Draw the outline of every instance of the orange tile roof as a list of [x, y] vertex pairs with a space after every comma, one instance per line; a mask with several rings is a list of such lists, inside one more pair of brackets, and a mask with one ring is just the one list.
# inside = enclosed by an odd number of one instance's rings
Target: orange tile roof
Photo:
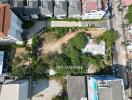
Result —
[[8, 35], [7, 34], [10, 28], [11, 19], [11, 15], [10, 6], [9, 4], [0, 4], [0, 18], [1, 16], [0, 21], [0, 37], [4, 37]]

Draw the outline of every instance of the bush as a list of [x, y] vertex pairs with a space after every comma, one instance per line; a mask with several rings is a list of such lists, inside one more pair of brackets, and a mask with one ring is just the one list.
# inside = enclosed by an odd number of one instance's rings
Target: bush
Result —
[[70, 46], [74, 47], [78, 49], [81, 49], [85, 47], [88, 41], [86, 34], [83, 32], [79, 32], [81, 33], [77, 33], [77, 35], [71, 39], [70, 38], [69, 45], [72, 45]]
[[126, 17], [127, 21], [128, 19], [128, 24], [131, 24], [132, 22], [132, 6], [131, 4], [128, 8], [128, 12], [125, 17]]
[[117, 34], [114, 32], [110, 30], [103, 33], [103, 40], [105, 41], [107, 48], [112, 48], [113, 44], [113, 42], [114, 44], [117, 38]]

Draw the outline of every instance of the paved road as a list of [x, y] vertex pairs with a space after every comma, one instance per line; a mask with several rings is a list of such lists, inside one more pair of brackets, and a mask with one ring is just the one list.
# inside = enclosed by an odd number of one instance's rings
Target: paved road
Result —
[[114, 64], [125, 65], [125, 61], [123, 61], [127, 59], [122, 59], [123, 54], [125, 49], [123, 49], [122, 43], [124, 40], [124, 33], [122, 25], [123, 25], [123, 20], [122, 11], [119, 11], [118, 8], [119, 4], [121, 3], [116, 0], [114, 0], [113, 3], [113, 8], [112, 13], [113, 17], [110, 19], [111, 25], [111, 29], [112, 29], [118, 32], [118, 35], [119, 37], [115, 44], [115, 49], [113, 53], [113, 57], [117, 57], [112, 59], [114, 60], [113, 63]]
[[109, 27], [108, 20], [104, 20], [99, 22], [97, 21], [85, 21], [81, 22], [83, 21], [77, 22], [74, 21], [74, 22], [69, 21], [71, 22], [67, 21], [50, 21], [52, 22], [48, 21], [49, 22], [45, 21], [36, 21], [36, 24], [31, 28], [27, 30], [24, 31], [28, 34], [28, 39], [30, 39], [37, 33], [38, 33], [43, 29], [47, 27], [93, 27], [100, 28], [109, 29]]

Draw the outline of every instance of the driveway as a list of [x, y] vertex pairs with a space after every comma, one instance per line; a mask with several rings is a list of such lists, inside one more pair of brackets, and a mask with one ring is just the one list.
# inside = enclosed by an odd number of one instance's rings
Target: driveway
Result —
[[46, 28], [47, 27], [94, 27], [98, 28], [109, 29], [109, 27], [108, 20], [104, 20], [102, 21], [82, 21], [78, 22], [72, 21], [47, 21], [49, 22], [45, 21], [36, 21], [36, 24], [31, 28], [27, 30], [25, 30], [26, 34], [28, 34], [27, 37], [29, 41], [29, 45], [30, 43], [30, 39], [35, 35]]
[[71, 21], [73, 22], [69, 21], [54, 21], [48, 22], [48, 26], [51, 27], [90, 27], [103, 28], [107, 28], [105, 29], [109, 28], [108, 21], [109, 20], [104, 20], [102, 21], [78, 21], [80, 22]]
[[62, 86], [59, 84], [61, 83], [59, 83], [55, 80], [48, 80], [50, 81], [46, 80], [40, 80], [42, 81], [38, 81], [37, 84], [33, 89], [34, 97], [33, 95], [32, 100], [52, 100], [53, 97], [60, 94], [62, 90]]

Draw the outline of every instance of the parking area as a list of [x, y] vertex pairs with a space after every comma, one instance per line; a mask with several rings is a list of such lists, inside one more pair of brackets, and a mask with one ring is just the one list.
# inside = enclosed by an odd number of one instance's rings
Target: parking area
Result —
[[33, 89], [33, 95], [32, 100], [52, 100], [53, 97], [60, 94], [62, 90], [62, 86], [59, 84], [61, 83], [59, 83], [55, 80], [41, 80], [37, 82], [35, 86], [34, 84], [32, 91]]

